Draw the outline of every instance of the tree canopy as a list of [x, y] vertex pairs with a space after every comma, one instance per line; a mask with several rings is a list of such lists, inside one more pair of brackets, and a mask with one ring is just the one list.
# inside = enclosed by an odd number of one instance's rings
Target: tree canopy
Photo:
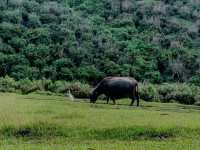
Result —
[[26, 78], [33, 79], [37, 79], [46, 78], [54, 80], [80, 80], [89, 82], [93, 82], [110, 75], [127, 76], [132, 76], [141, 81], [148, 81], [156, 83], [171, 81], [182, 81], [200, 82], [200, 14], [200, 2], [193, 0], [0, 0], [0, 77], [8, 75], [18, 80]]

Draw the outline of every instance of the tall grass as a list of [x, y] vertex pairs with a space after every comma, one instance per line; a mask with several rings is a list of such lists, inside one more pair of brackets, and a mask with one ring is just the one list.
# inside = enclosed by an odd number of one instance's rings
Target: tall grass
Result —
[[61, 125], [55, 124], [51, 124], [46, 122], [39, 122], [41, 123], [30, 124], [18, 127], [10, 126], [2, 127], [0, 130], [0, 135], [8, 138], [12, 137], [19, 138], [45, 138], [47, 139], [51, 137], [75, 137], [84, 140], [116, 140], [125, 141], [151, 139], [155, 140], [156, 139], [161, 139], [174, 138], [176, 137], [190, 135], [196, 133], [200, 133], [200, 129], [195, 129], [179, 128], [173, 127], [175, 128], [155, 128], [147, 126], [134, 126], [128, 127], [114, 128], [96, 129], [81, 127], [69, 127], [65, 127]]

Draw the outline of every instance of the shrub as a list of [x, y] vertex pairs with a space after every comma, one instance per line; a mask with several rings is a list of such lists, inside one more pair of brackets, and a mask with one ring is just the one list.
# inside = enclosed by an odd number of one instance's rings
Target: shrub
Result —
[[[16, 81], [12, 78], [11, 78], [7, 76], [5, 78], [1, 77], [0, 80], [0, 92], [15, 92], [19, 90], [24, 94], [29, 94], [29, 93], [37, 91], [37, 93], [47, 94], [52, 95], [53, 93], [60, 94], [67, 94], [68, 90], [70, 90], [73, 96], [77, 98], [89, 98], [89, 95], [91, 90], [91, 86], [88, 84], [77, 81], [70, 82], [64, 81], [57, 81], [53, 82], [53, 81], [48, 79], [36, 80], [33, 81], [27, 78], [22, 80]], [[184, 104], [190, 104], [200, 105], [200, 87], [198, 86], [193, 85], [184, 83], [165, 83], [160, 85], [156, 85], [148, 83], [143, 83], [139, 85], [139, 92], [140, 98], [146, 101], [154, 101], [167, 102], [171, 102], [175, 101]], [[99, 98], [103, 100], [103, 96]]]
[[198, 105], [200, 106], [200, 87], [198, 86], [193, 85], [191, 86], [192, 94], [193, 94], [195, 103], [193, 104]]
[[65, 81], [58, 81], [54, 82], [52, 86], [51, 86], [49, 90], [52, 92], [59, 93], [63, 93], [69, 89], [69, 83], [68, 83]]
[[53, 92], [60, 93], [67, 93], [68, 90], [70, 90], [73, 96], [77, 97], [78, 98], [88, 98], [89, 96], [90, 91], [91, 89], [89, 85], [88, 84], [84, 84], [80, 82], [75, 81], [73, 82], [60, 81], [56, 81], [51, 87], [49, 90]]
[[21, 22], [20, 10], [16, 9], [17, 10], [13, 10], [5, 11], [3, 13], [4, 15], [3, 20], [6, 22], [10, 22], [16, 24]]
[[26, 40], [18, 37], [13, 37], [12, 39], [7, 42], [14, 48], [18, 50], [18, 49], [23, 48], [26, 44]]
[[166, 96], [174, 90], [174, 88], [175, 84], [173, 84], [165, 83], [161, 85], [157, 85], [157, 88], [160, 100], [163, 102], [170, 102], [171, 99], [167, 99], [170, 97]]
[[1, 43], [0, 46], [0, 52], [3, 52], [5, 54], [10, 54], [14, 53], [15, 49], [14, 51], [14, 48], [7, 44]]
[[37, 82], [39, 89], [39, 90], [44, 91], [50, 91], [53, 86], [53, 82], [51, 80], [47, 79], [41, 79], [43, 80], [38, 80]]
[[174, 83], [172, 84], [166, 83], [159, 85], [155, 85], [147, 83], [143, 84], [140, 84], [139, 90], [141, 99], [145, 100], [146, 101], [156, 101], [160, 100], [162, 102], [171, 102], [175, 101], [184, 104], [200, 104], [200, 87], [183, 83]]
[[27, 22], [27, 26], [32, 28], [36, 28], [41, 26], [41, 23], [39, 19], [39, 15], [38, 17], [37, 14], [32, 13], [31, 15], [30, 13], [28, 17], [29, 21]]
[[15, 80], [14, 79], [7, 76], [5, 78], [1, 77], [0, 80], [0, 92], [14, 92], [16, 88], [16, 84], [17, 85]]
[[73, 95], [78, 98], [89, 98], [89, 96], [91, 88], [88, 84], [84, 84], [80, 82], [74, 82], [73, 84], [72, 82], [69, 88]]
[[30, 67], [29, 65], [17, 65], [15, 66], [14, 66], [11, 68], [12, 72], [10, 75], [12, 77], [16, 79], [17, 80], [24, 79], [26, 78], [33, 79], [37, 78], [38, 74], [39, 76], [39, 72], [38, 68], [34, 67]]
[[22, 4], [24, 9], [28, 12], [40, 11], [39, 10], [40, 7], [38, 6], [40, 6], [39, 3], [33, 0], [31, 1], [24, 0]]
[[35, 91], [39, 89], [39, 87], [36, 81], [32, 81], [27, 78], [19, 81], [18, 82], [18, 89], [20, 89], [22, 93], [23, 94], [27, 94]]
[[200, 95], [200, 88], [196, 86], [191, 85], [183, 83], [169, 84], [165, 83], [167, 84], [164, 84], [157, 86], [157, 89], [160, 96], [161, 101], [164, 102], [169, 102], [173, 100], [174, 100], [180, 103], [187, 104], [194, 104], [197, 98], [194, 98], [198, 95]]
[[200, 86], [200, 72], [199, 74], [194, 76], [189, 79], [189, 82], [198, 86]]
[[178, 84], [174, 86], [174, 90], [170, 93], [166, 95], [166, 98], [171, 100], [175, 100], [180, 103], [187, 104], [193, 104], [195, 103], [193, 93], [192, 95], [192, 91], [191, 89], [188, 85], [184, 84]]
[[196, 105], [200, 106], [200, 95], [197, 95], [194, 97], [195, 101], [195, 105]]
[[159, 97], [158, 92], [156, 88], [153, 84], [145, 83], [141, 84], [140, 83], [139, 90], [140, 98], [146, 101], [158, 101]]

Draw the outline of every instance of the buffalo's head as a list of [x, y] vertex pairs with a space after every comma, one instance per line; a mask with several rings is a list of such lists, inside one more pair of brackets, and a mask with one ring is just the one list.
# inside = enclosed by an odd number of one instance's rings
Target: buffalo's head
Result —
[[95, 103], [99, 94], [98, 93], [98, 92], [94, 90], [94, 91], [91, 92], [90, 97], [90, 103]]

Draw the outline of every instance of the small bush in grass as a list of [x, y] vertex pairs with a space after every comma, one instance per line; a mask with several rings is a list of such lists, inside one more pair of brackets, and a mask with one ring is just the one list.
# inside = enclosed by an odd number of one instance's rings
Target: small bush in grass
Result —
[[189, 79], [189, 83], [191, 83], [197, 86], [200, 86], [200, 73], [197, 75], [196, 75]]
[[7, 76], [4, 78], [0, 78], [0, 92], [14, 92], [16, 88], [17, 85], [15, 80], [14, 79]]
[[74, 82], [73, 84], [72, 82], [69, 88], [69, 89], [75, 97], [80, 98], [89, 98], [89, 96], [91, 88], [88, 84], [84, 84], [80, 82]]
[[195, 103], [193, 93], [192, 95], [192, 91], [191, 89], [188, 85], [184, 84], [177, 84], [172, 92], [166, 95], [167, 100], [168, 99], [175, 100], [180, 103], [187, 104], [193, 104]]
[[191, 104], [198, 103], [200, 95], [200, 87], [184, 83], [166, 83], [159, 85], [155, 85], [147, 83], [143, 84], [140, 84], [139, 90], [141, 99], [145, 100], [146, 101], [156, 101], [160, 100], [162, 102], [171, 102], [175, 101], [184, 104]]
[[38, 84], [39, 90], [44, 91], [50, 91], [51, 90], [53, 86], [53, 82], [51, 80], [47, 79], [44, 79], [36, 81], [38, 82]]
[[56, 81], [51, 88], [50, 91], [58, 93], [67, 93], [68, 90], [70, 90], [73, 96], [77, 97], [78, 98], [88, 98], [89, 96], [89, 94], [91, 89], [89, 85], [87, 84], [82, 83], [77, 81], [72, 82], [60, 81]]
[[27, 94], [35, 91], [39, 89], [38, 85], [36, 81], [32, 81], [26, 78], [27, 79], [25, 79], [18, 81], [18, 87], [22, 92], [22, 94]]
[[194, 97], [195, 101], [195, 105], [196, 105], [200, 106], [200, 95], [197, 95]]
[[193, 96], [195, 96], [200, 95], [200, 86], [190, 85], [192, 92]]
[[159, 95], [156, 88], [153, 84], [145, 83], [144, 84], [140, 84], [139, 87], [139, 92], [141, 99], [145, 100], [146, 101], [158, 101], [159, 99]]
[[49, 87], [49, 89], [51, 92], [60, 93], [64, 93], [65, 92], [69, 89], [70, 83], [69, 83], [65, 81], [56, 81], [56, 82], [52, 84], [53, 85]]
[[171, 84], [166, 84], [158, 85], [157, 88], [158, 92], [160, 96], [161, 101], [164, 102], [169, 102], [174, 100], [180, 103], [187, 104], [194, 104], [196, 100], [195, 97], [196, 96], [199, 94], [200, 96], [200, 88], [196, 86], [191, 85], [183, 83], [176, 83]]
[[168, 96], [169, 94], [173, 92], [176, 85], [174, 84], [165, 83], [161, 85], [157, 85], [157, 89], [159, 96], [160, 100], [163, 102], [170, 102], [171, 99], [172, 101], [171, 97]]
[[198, 86], [196, 86], [192, 85], [191, 87], [192, 93], [194, 97], [195, 105], [199, 105], [200, 107], [200, 87]]

